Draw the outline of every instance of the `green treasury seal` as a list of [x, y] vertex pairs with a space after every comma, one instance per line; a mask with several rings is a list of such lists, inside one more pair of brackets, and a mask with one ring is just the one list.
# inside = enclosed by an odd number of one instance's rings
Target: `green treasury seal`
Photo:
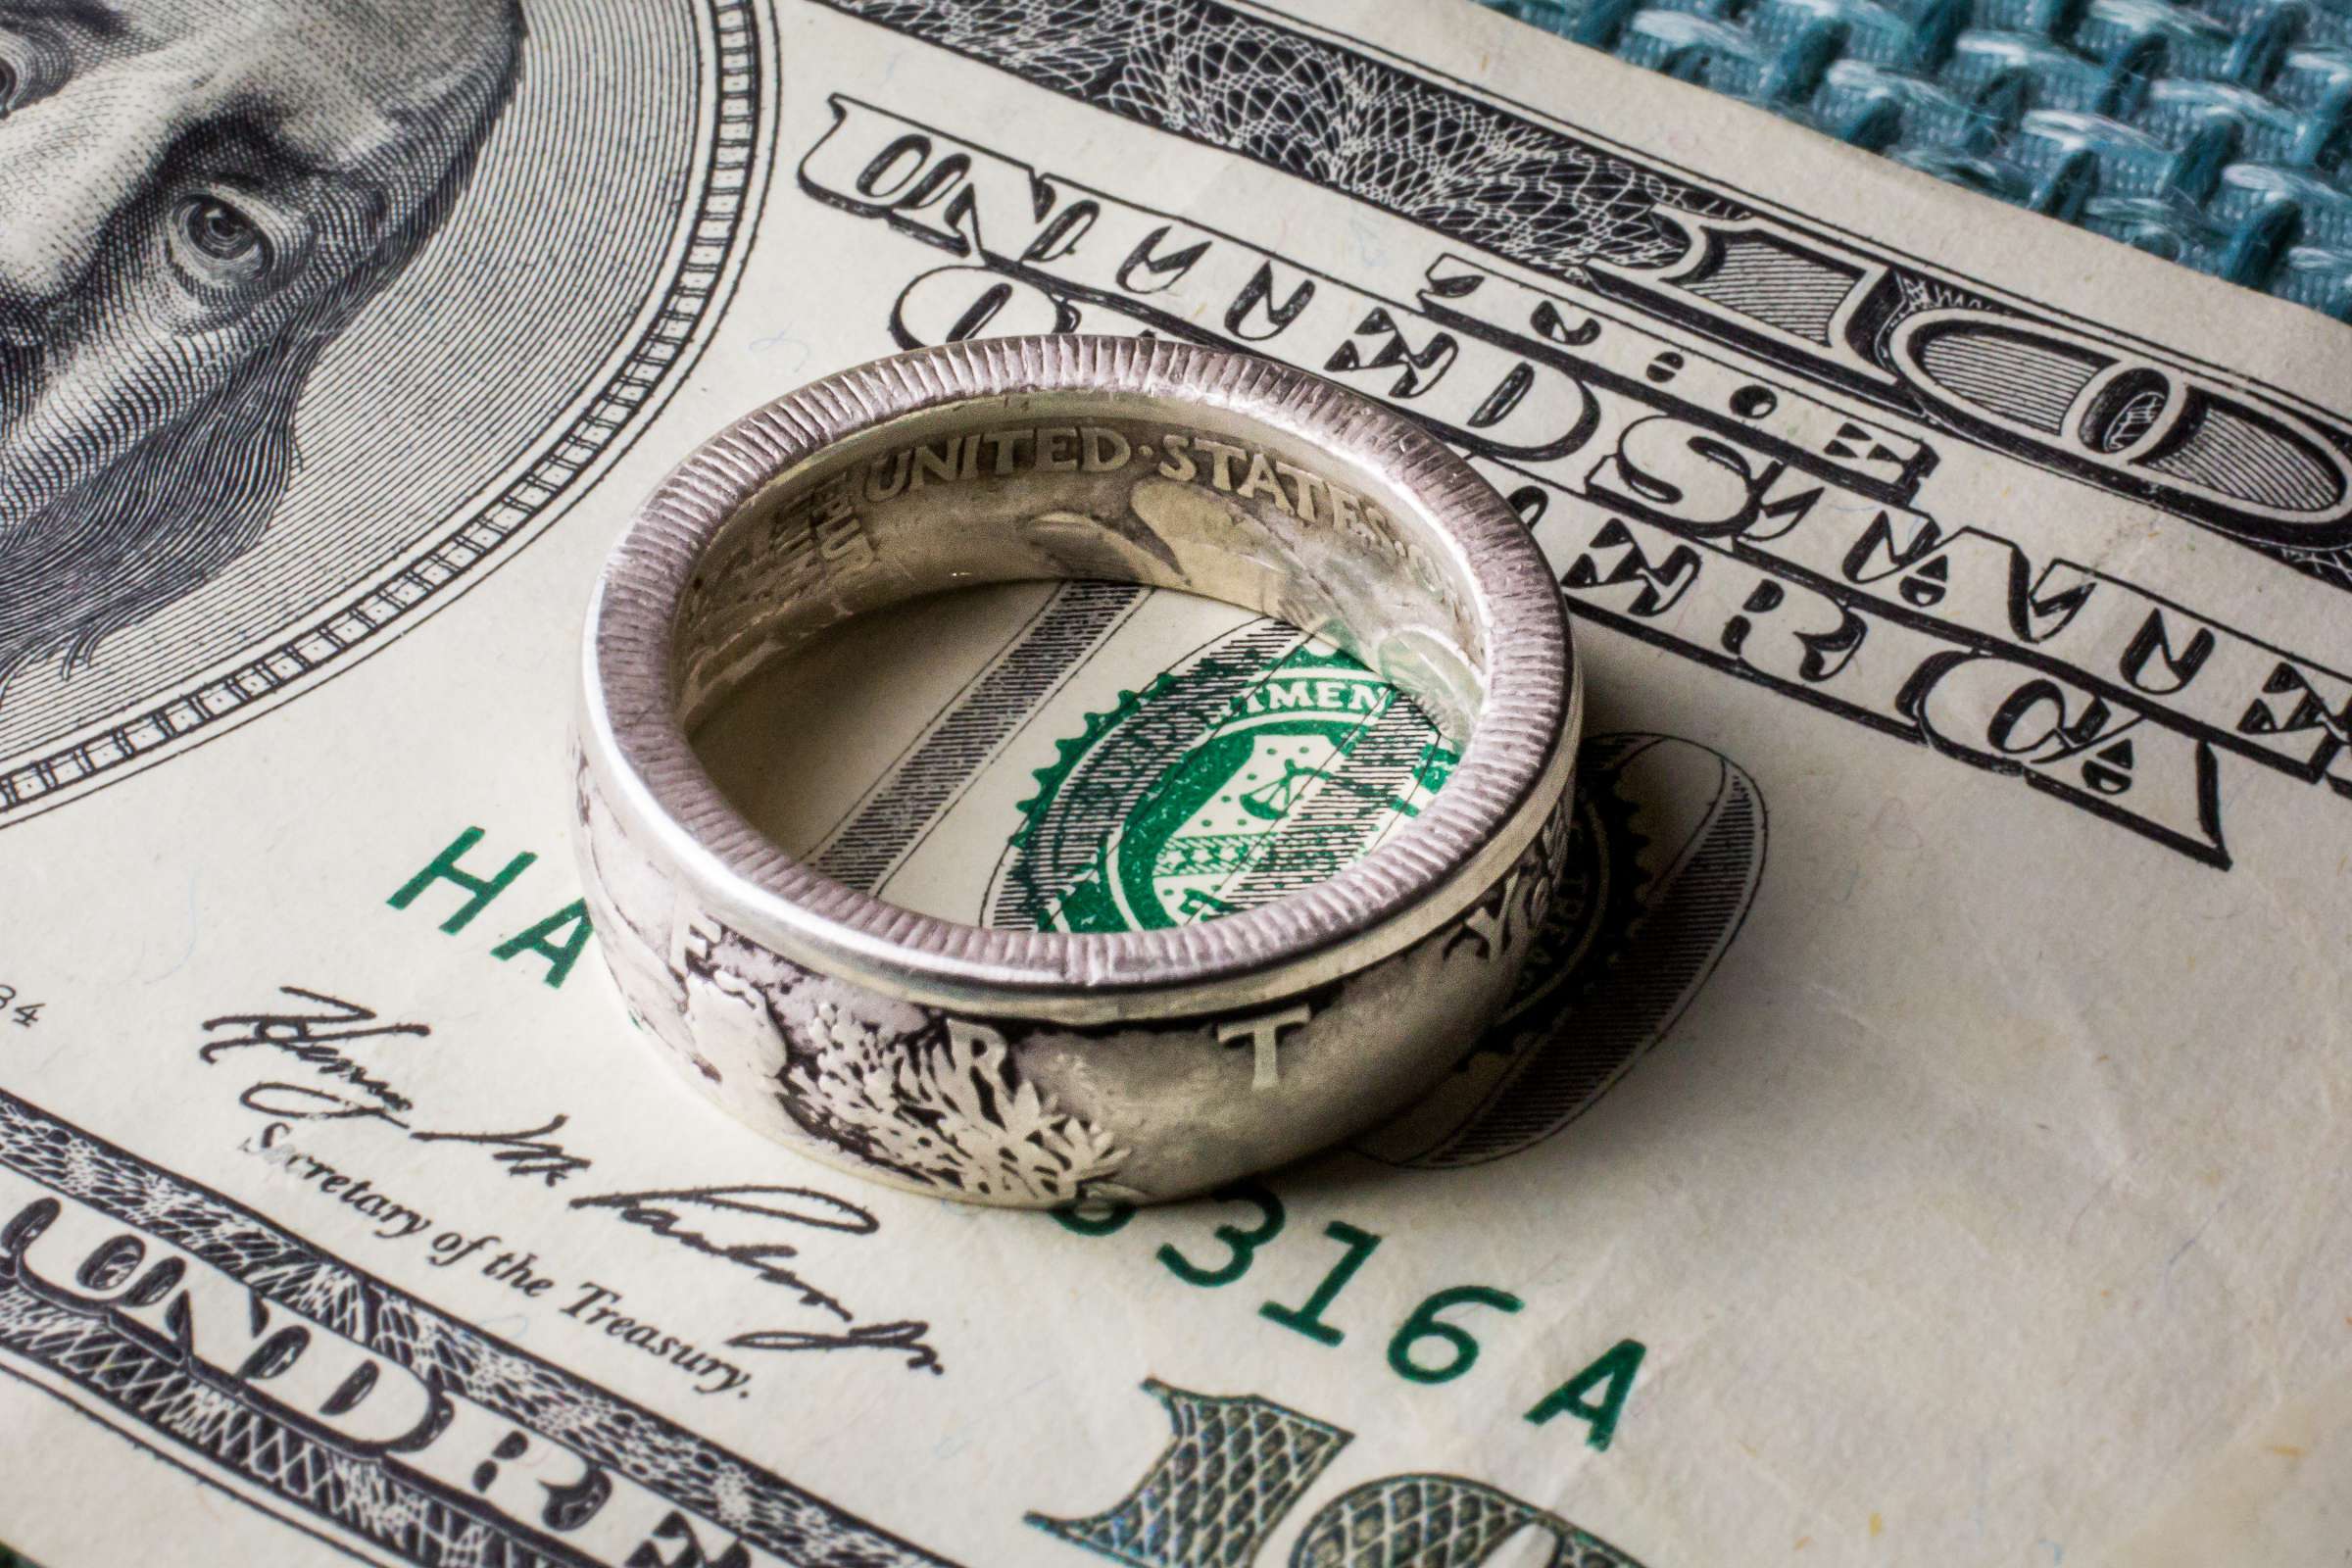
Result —
[[1455, 759], [1428, 718], [1388, 683], [1343, 653], [1319, 651], [1295, 629], [1264, 619], [1218, 639], [1088, 722], [1084, 733], [1061, 741], [1001, 860], [988, 901], [988, 924], [1074, 932], [1120, 932], [1176, 926], [1248, 908], [1335, 875], [1415, 815], [1443, 785]]

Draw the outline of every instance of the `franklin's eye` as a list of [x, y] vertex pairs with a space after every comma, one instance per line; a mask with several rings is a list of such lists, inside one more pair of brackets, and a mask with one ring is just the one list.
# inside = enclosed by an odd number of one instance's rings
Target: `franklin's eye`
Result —
[[201, 197], [187, 203], [182, 220], [191, 244], [202, 254], [220, 263], [238, 263], [252, 259], [267, 260], [267, 243], [257, 226], [236, 209], [216, 198]]
[[209, 194], [189, 198], [181, 204], [175, 216], [175, 238], [183, 245], [188, 262], [213, 284], [247, 285], [268, 276], [272, 265], [272, 247], [258, 223], [242, 210], [220, 198]]
[[56, 91], [73, 72], [73, 56], [54, 35], [40, 28], [0, 24], [0, 119]]

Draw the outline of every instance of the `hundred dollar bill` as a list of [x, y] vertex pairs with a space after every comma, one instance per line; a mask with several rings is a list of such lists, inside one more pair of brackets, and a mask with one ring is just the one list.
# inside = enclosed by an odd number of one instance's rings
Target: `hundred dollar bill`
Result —
[[[2352, 809], [2352, 340], [2340, 326], [1951, 189], [1465, 6], [1181, 0], [390, 0], [330, 11], [286, 0], [0, 7], [0, 1542], [48, 1568], [128, 1561], [1237, 1565], [2327, 1561], [2352, 1492], [2352, 1303], [2345, 812]], [[1245, 346], [1381, 398], [1458, 445], [1508, 496], [1559, 570], [1590, 681], [1568, 877], [1506, 1015], [1411, 1112], [1351, 1148], [1186, 1205], [1013, 1214], [867, 1188], [768, 1146], [674, 1084], [621, 1015], [579, 895], [562, 753], [587, 588], [633, 501], [707, 431], [793, 384], [905, 345], [1072, 328]], [[1101, 931], [1208, 920], [1331, 873], [1443, 791], [1451, 754], [1396, 693], [1287, 626], [1182, 597], [1090, 584], [994, 589], [853, 625], [712, 718], [704, 755], [744, 810], [831, 874], [913, 907], [992, 925]], [[917, 1153], [921, 1099], [1015, 1070], [941, 1042], [904, 1064], [907, 1171], [952, 1193], [956, 1156]], [[1247, 456], [1204, 451], [1183, 482], [1236, 491], [1269, 482]], [[1325, 514], [1331, 494], [1277, 473], [1278, 504]]]

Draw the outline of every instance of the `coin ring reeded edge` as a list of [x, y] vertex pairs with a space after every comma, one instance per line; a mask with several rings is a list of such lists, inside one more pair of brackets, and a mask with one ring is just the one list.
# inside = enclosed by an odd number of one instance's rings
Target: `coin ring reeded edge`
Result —
[[[1158, 1200], [1206, 1190], [1344, 1139], [1393, 1112], [1450, 1069], [1508, 995], [1560, 873], [1583, 688], [1556, 584], [1520, 517], [1461, 458], [1412, 422], [1323, 379], [1248, 356], [1162, 341], [1063, 335], [953, 344], [847, 369], [742, 417], [687, 457], [641, 505], [609, 559], [588, 611], [574, 744], [575, 846], [600, 948], [633, 1015], [697, 1089], [755, 1129], [858, 1175], [935, 1196], [1022, 1206]], [[1418, 622], [1355, 635], [1377, 603], [1475, 626], [1484, 686], [1457, 764], [1417, 819], [1330, 879], [1226, 917], [1165, 929], [1081, 934], [983, 929], [912, 913], [831, 880], [769, 842], [722, 797], [690, 746], [687, 729], [719, 690], [772, 655], [777, 602], [833, 619], [967, 575], [932, 557], [960, 546], [950, 530], [899, 523], [880, 559], [906, 569], [822, 576], [790, 500], [825, 483], [856, 501], [865, 452], [1028, 422], [1041, 461], [1065, 427], [1211, 430], [1275, 451], [1316, 454], [1392, 503], [1380, 521], [1423, 556], [1408, 565], [1257, 503], [1282, 535], [1264, 558], [1178, 531], [1156, 556], [1125, 551], [1136, 576], [1299, 619], [1356, 576], [1354, 620], [1314, 627], [1360, 646], [1446, 645]], [[969, 581], [1065, 577], [976, 523], [968, 536], [1001, 553]], [[986, 487], [964, 486], [959, 529]]]

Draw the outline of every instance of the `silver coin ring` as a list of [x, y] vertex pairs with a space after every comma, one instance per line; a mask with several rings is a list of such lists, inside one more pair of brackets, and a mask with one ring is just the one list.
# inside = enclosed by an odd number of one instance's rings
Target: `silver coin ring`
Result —
[[[1447, 1072], [1507, 997], [1560, 874], [1582, 688], [1558, 589], [1524, 524], [1490, 485], [1423, 428], [1327, 381], [1251, 357], [1154, 340], [1057, 335], [949, 345], [848, 369], [758, 409], [696, 449], [641, 505], [604, 568], [587, 618], [576, 740], [577, 848], [600, 947], [631, 1012], [698, 1090], [744, 1122], [808, 1154], [872, 1179], [948, 1198], [1025, 1206], [1175, 1199], [1299, 1156], [1377, 1123]], [[847, 617], [946, 588], [1053, 578], [1125, 581], [1220, 598], [1324, 636], [1419, 703], [1460, 753], [1448, 779], [1412, 821], [1331, 878], [1223, 918], [1120, 933], [982, 929], [911, 912], [827, 878], [761, 836], [714, 787], [689, 737], [743, 680]]]

